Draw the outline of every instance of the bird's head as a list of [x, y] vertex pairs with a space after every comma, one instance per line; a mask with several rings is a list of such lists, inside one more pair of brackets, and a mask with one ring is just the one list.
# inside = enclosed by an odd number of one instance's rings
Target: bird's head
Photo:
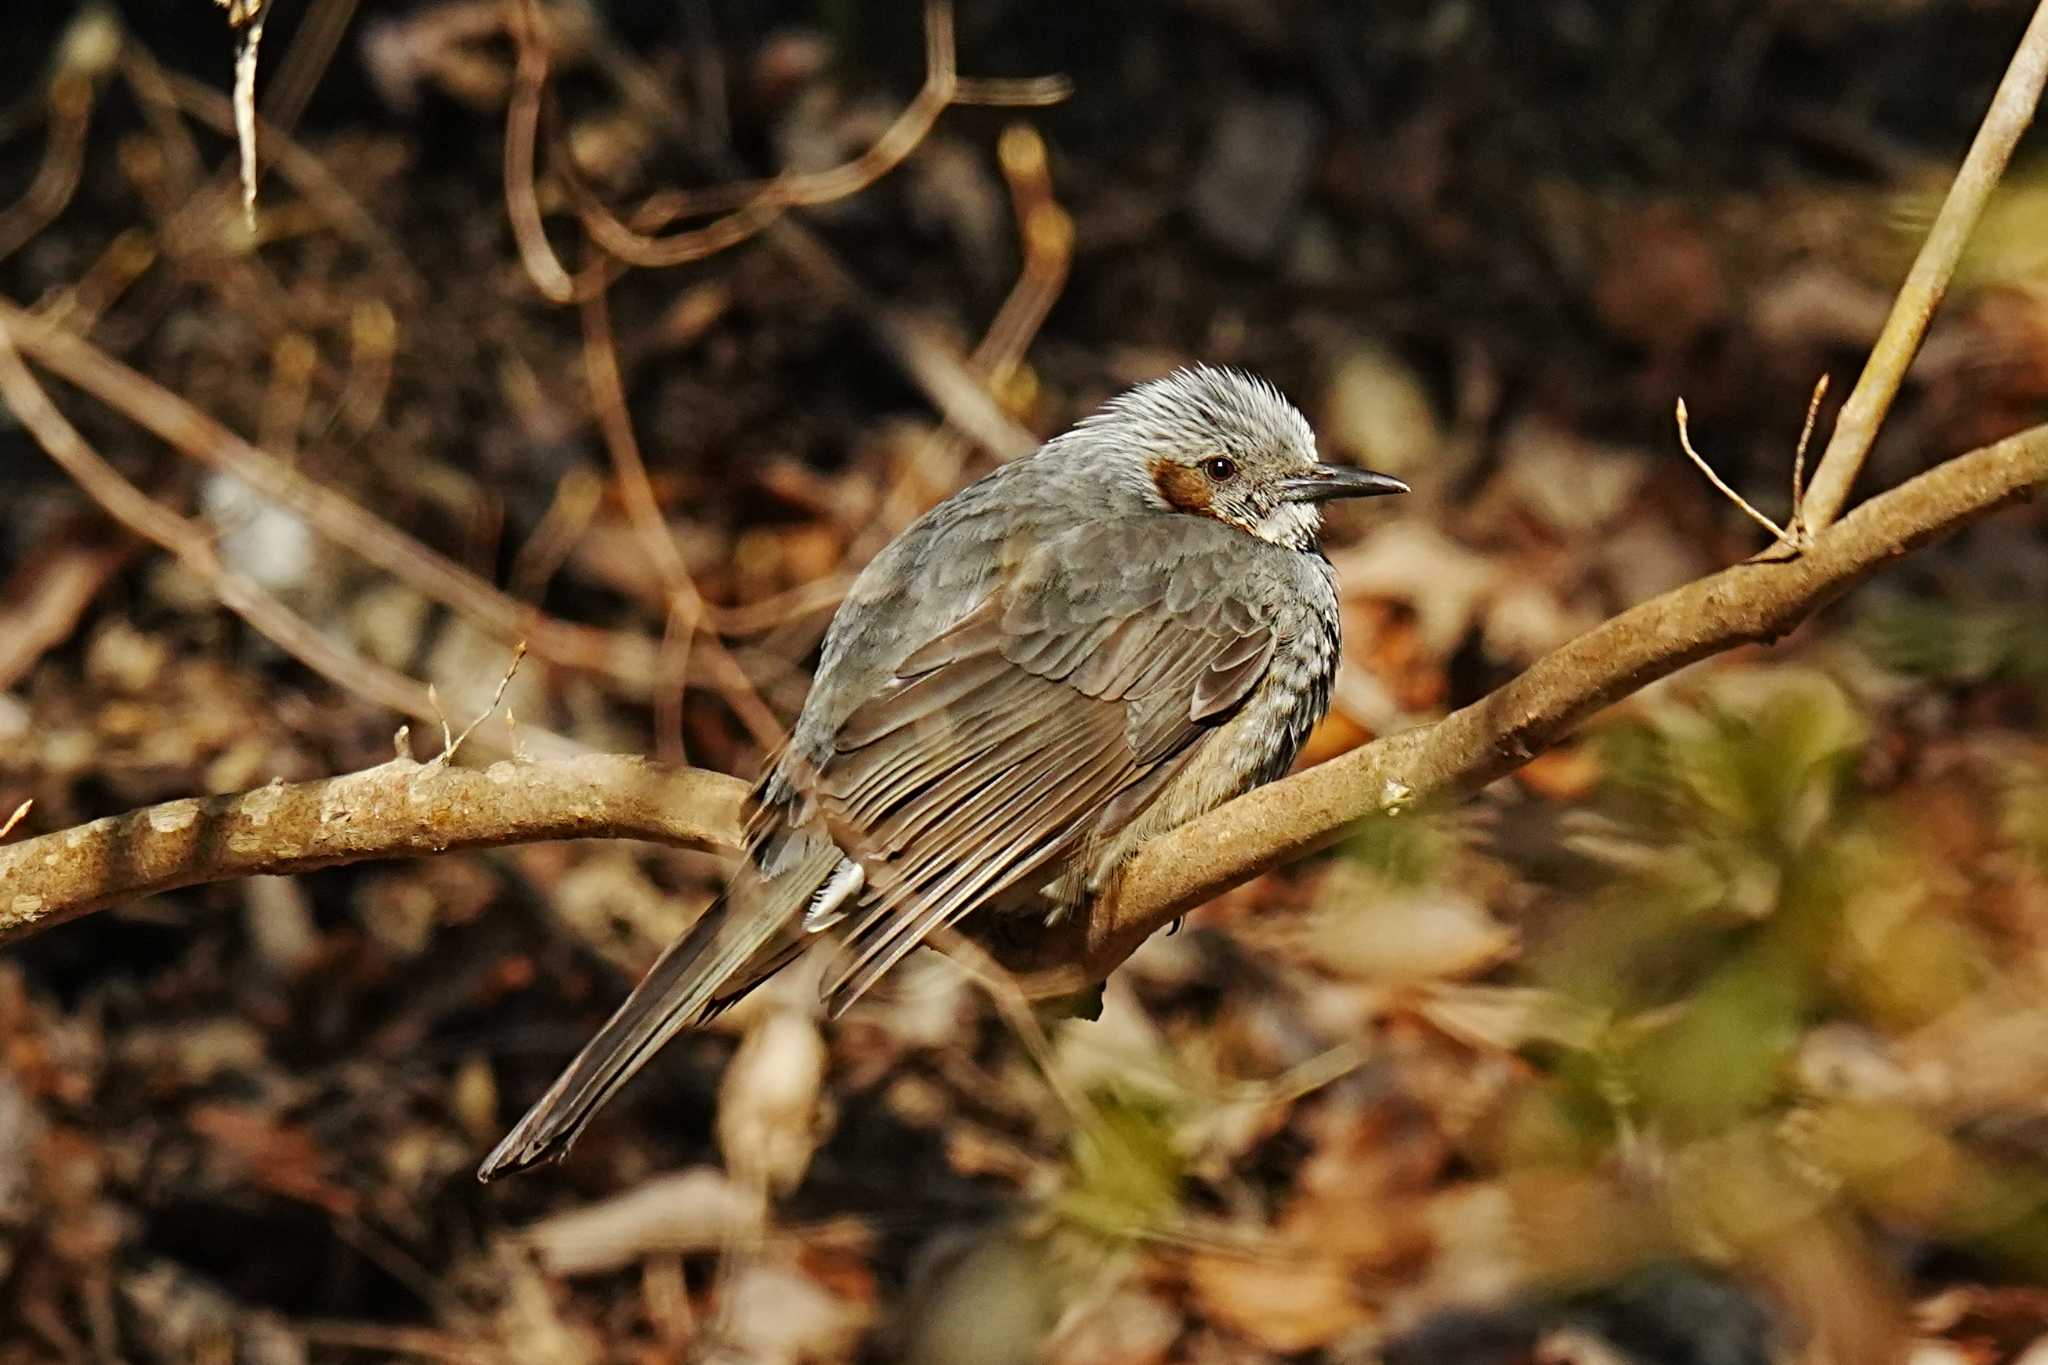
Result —
[[1300, 550], [1313, 548], [1320, 528], [1319, 503], [1338, 498], [1407, 493], [1407, 484], [1388, 475], [1318, 461], [1313, 432], [1303, 415], [1269, 383], [1235, 371], [1204, 366], [1179, 371], [1126, 392], [1077, 425], [1067, 440], [1086, 449], [1089, 457], [1113, 462], [1118, 473], [1164, 510], [1209, 518], [1267, 541]]

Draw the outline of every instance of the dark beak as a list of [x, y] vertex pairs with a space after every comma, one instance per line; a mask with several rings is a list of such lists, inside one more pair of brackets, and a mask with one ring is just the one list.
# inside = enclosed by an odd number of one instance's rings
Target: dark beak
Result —
[[1343, 498], [1382, 496], [1410, 492], [1409, 486], [1398, 478], [1349, 466], [1317, 464], [1309, 474], [1283, 479], [1280, 485], [1283, 498], [1292, 503], [1314, 503]]

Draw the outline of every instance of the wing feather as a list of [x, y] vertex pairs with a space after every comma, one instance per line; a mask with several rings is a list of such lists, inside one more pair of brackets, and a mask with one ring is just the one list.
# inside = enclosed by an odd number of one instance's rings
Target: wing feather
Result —
[[835, 1012], [846, 1007], [907, 953], [987, 900], [1080, 849], [1106, 811], [1134, 817], [1204, 740], [1250, 696], [1272, 661], [1281, 630], [1230, 589], [1229, 556], [1162, 558], [1106, 542], [1044, 547], [960, 620], [909, 654], [877, 695], [846, 716], [814, 778], [818, 805], [835, 842], [863, 867], [867, 885], [844, 921], [844, 950], [824, 986]]

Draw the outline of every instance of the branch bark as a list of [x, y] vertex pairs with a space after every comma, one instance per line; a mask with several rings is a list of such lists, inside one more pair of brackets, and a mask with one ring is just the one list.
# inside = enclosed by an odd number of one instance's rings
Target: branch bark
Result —
[[0, 847], [0, 943], [115, 903], [186, 886], [257, 875], [288, 874], [359, 861], [435, 855], [449, 851], [566, 838], [634, 838], [687, 847], [717, 847], [733, 842], [747, 785], [725, 774], [685, 768], [666, 768], [629, 756], [592, 755], [552, 761], [506, 760], [478, 770], [402, 757], [363, 771], [301, 784], [275, 784], [235, 795], [168, 802]]
[[1768, 643], [1896, 558], [2048, 485], [2048, 426], [2040, 426], [1955, 458], [1862, 505], [1815, 538], [1812, 547], [1794, 561], [1748, 561], [1650, 599], [1571, 640], [1492, 693], [1433, 724], [1384, 738], [1240, 798], [1138, 849], [1114, 893], [1096, 907], [1078, 942], [1046, 944], [1054, 974], [1029, 983], [1038, 995], [1082, 985], [1061, 968], [1078, 962], [1087, 980], [1101, 980], [1155, 931], [1209, 898], [1262, 872], [1333, 842], [1361, 817], [1469, 793], [1512, 772], [1606, 706], [1690, 664], [1745, 643]]
[[2048, 0], [2043, 0], [2036, 10], [1937, 215], [1899, 291], [1863, 371], [1842, 410], [1802, 503], [1793, 513], [1814, 533], [1830, 525], [1841, 511], [1948, 286], [1965, 247], [2022, 134], [2031, 124], [2048, 78]]
[[[1511, 772], [1606, 705], [1686, 665], [1742, 644], [1771, 641], [1884, 565], [2048, 484], [2048, 425], [1958, 457], [1864, 504], [1824, 532], [1796, 561], [1744, 563], [1644, 602], [1553, 651], [1512, 682], [1436, 723], [1383, 739], [1246, 795], [1140, 849], [1116, 889], [1086, 919], [1046, 938], [1028, 958], [1005, 959], [1033, 995], [1060, 994], [1102, 978], [1169, 920], [1230, 887], [1332, 842], [1360, 818], [1473, 791]], [[203, 882], [556, 838], [619, 836], [693, 847], [730, 846], [737, 836], [745, 784], [721, 773], [663, 767], [623, 755], [502, 763], [480, 771], [401, 760], [333, 779], [151, 807], [0, 848], [0, 943], [118, 901]]]

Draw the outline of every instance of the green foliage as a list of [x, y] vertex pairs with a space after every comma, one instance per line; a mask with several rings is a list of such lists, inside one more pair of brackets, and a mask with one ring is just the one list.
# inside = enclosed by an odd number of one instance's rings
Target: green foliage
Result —
[[[1958, 866], [1941, 836], [1921, 832], [1930, 812], [1865, 793], [1854, 774], [1871, 736], [1866, 721], [1839, 687], [1818, 673], [1775, 671], [1723, 675], [1682, 698], [1665, 697], [1604, 736], [1605, 779], [1573, 841], [1587, 871], [1583, 882], [1552, 896], [1522, 967], [1537, 986], [1612, 1011], [1615, 1022], [1585, 1049], [1548, 1045], [1532, 1057], [1542, 1074], [1503, 1118], [1493, 1151], [1507, 1162], [1591, 1166], [1637, 1134], [1670, 1152], [1769, 1149], [1795, 1129], [1805, 1140], [1794, 1166], [1815, 1171], [1863, 1211], [2031, 1272], [2048, 1258], [2048, 1166], [1980, 1147], [1918, 1111], [1820, 1102], [1794, 1082], [1792, 1061], [1818, 1024], [1848, 1025], [1851, 1037], [1886, 1040], [1950, 1017], [2000, 979], [1990, 933], [1969, 914], [1971, 868]], [[2038, 870], [2048, 870], [2048, 766], [2012, 768], [1996, 813], [2005, 845]], [[1987, 642], [1972, 636], [1980, 665], [1992, 657]], [[2025, 652], [2007, 641], [2006, 663]]]
[[1390, 888], [1413, 889], [1431, 885], [1439, 879], [1461, 840], [1453, 817], [1435, 810], [1405, 810], [1371, 816], [1359, 822], [1344, 845], [1347, 855]]
[[2048, 873], [2048, 764], [2030, 763], [2017, 766], [2009, 776], [2002, 832], [2015, 849], [2037, 872]]
[[1070, 1140], [1067, 1186], [1056, 1201], [1056, 1212], [1078, 1229], [1114, 1239], [1132, 1238], [1171, 1224], [1178, 1208], [1185, 1163], [1175, 1144], [1176, 1116], [1161, 1102], [1116, 1089], [1095, 1093], [1091, 1117], [1077, 1126]]
[[1875, 597], [1858, 618], [1855, 634], [1861, 647], [1877, 663], [1897, 673], [1922, 680], [1954, 685], [2003, 681], [2048, 690], [2048, 619], [2036, 608], [2003, 609], [1980, 606], [1963, 609], [1946, 600], [1887, 594]]

